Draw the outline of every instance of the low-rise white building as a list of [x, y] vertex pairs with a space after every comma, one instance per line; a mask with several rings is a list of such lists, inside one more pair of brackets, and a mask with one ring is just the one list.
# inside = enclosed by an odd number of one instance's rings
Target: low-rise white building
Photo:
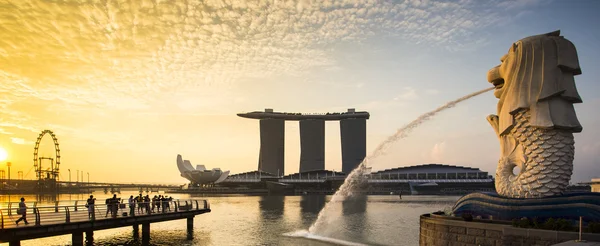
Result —
[[214, 184], [219, 183], [225, 180], [229, 174], [230, 171], [223, 172], [220, 168], [214, 168], [211, 170], [207, 170], [204, 165], [197, 165], [195, 169], [189, 160], [183, 160], [182, 155], [177, 155], [177, 166], [180, 172], [181, 176], [189, 180], [193, 184], [201, 185], [206, 184]]
[[591, 191], [594, 192], [600, 192], [600, 178], [593, 178], [591, 181]]

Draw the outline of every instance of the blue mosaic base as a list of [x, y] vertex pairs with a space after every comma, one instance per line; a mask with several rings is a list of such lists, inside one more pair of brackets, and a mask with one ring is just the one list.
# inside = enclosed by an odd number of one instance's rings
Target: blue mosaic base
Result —
[[600, 193], [593, 193], [589, 192], [583, 193], [571, 193], [552, 197], [527, 199], [502, 197], [495, 193], [481, 192], [483, 193], [473, 193], [466, 195], [459, 199], [453, 208], [453, 213], [457, 216], [461, 216], [464, 214], [470, 214], [474, 217], [479, 216], [483, 218], [488, 218], [491, 216], [496, 220], [508, 220], [519, 219], [524, 217], [531, 218], [536, 218], [543, 220], [550, 218], [562, 218], [570, 220], [579, 220], [579, 216], [583, 216], [583, 221], [600, 221]]

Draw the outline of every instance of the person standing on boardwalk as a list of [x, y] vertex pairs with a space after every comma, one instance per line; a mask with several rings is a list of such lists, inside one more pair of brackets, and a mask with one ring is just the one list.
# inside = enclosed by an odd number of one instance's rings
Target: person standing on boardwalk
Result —
[[163, 196], [159, 195], [156, 198], [156, 203], [155, 201], [157, 208], [157, 213], [160, 213], [161, 211], [161, 197]]
[[18, 214], [22, 215], [21, 216], [15, 223], [18, 225], [20, 221], [24, 221], [26, 225], [29, 224], [26, 217], [27, 209], [27, 207], [25, 203], [25, 199], [23, 197], [19, 200], [21, 201], [19, 204]]
[[94, 195], [90, 195], [90, 197], [91, 198], [87, 199], [85, 207], [87, 208], [88, 212], [88, 216], [90, 220], [96, 219], [95, 218], [95, 201], [96, 199], [92, 196]]
[[106, 207], [107, 205], [106, 213], [105, 217], [107, 217], [109, 213], [109, 211], [110, 213], [112, 209], [111, 204], [112, 200], [111, 198], [107, 198], [105, 201]]
[[135, 200], [133, 196], [134, 195], [131, 195], [128, 201], [130, 210], [130, 216], [135, 216]]
[[142, 214], [144, 212], [143, 208], [144, 210], [144, 202], [142, 193], [141, 193], [136, 197], [136, 201], [138, 206], [138, 214]]
[[119, 208], [120, 198], [117, 198], [116, 194], [113, 194], [113, 198], [111, 200], [111, 214], [113, 218], [116, 218], [117, 216], [118, 210]]
[[155, 195], [151, 200], [151, 208], [152, 212], [154, 212], [156, 207], [156, 202], [157, 196]]
[[151, 214], [150, 207], [150, 200], [149, 195], [146, 195], [144, 199], [145, 207], [147, 214]]

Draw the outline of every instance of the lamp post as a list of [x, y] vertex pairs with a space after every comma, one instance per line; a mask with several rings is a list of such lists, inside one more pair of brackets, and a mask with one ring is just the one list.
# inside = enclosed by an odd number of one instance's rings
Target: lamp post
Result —
[[8, 182], [7, 182], [10, 186], [10, 168], [12, 164], [10, 163], [12, 162], [7, 162], [8, 172]]
[[71, 186], [71, 173], [70, 169], [68, 169], [69, 175], [69, 186]]
[[76, 170], [77, 176], [76, 182], [79, 182], [79, 170]]

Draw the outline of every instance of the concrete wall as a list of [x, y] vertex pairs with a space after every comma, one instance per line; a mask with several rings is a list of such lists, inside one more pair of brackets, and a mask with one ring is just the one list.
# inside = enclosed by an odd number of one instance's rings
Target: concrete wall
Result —
[[325, 120], [302, 120], [299, 122], [300, 126], [300, 136], [301, 146], [300, 163], [299, 172], [303, 172], [315, 170], [325, 170]]
[[342, 172], [348, 174], [362, 162], [366, 155], [366, 119], [345, 119], [340, 121], [341, 142], [342, 152]]
[[[571, 240], [577, 240], [579, 233], [519, 228], [514, 227], [511, 225], [503, 224], [485, 223], [481, 220], [467, 222], [460, 219], [453, 219], [448, 217], [429, 214], [420, 216], [420, 246], [450, 246], [454, 245], [471, 246], [516, 246], [551, 245]], [[590, 241], [600, 241], [600, 234], [592, 234], [584, 233], [582, 239]]]
[[260, 121], [260, 144], [259, 164], [258, 169], [267, 172], [277, 175], [277, 174], [282, 175], [285, 173], [284, 166], [284, 156], [285, 134], [285, 121], [278, 119], [264, 119]]

